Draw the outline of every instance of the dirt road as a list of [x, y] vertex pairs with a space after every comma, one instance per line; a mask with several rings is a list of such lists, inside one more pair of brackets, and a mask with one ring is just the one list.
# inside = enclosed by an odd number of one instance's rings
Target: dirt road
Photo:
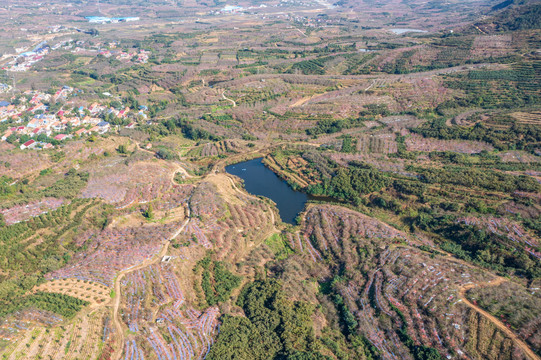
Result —
[[125, 275], [131, 272], [144, 268], [160, 261], [160, 260], [167, 252], [171, 240], [177, 237], [184, 229], [190, 221], [190, 210], [188, 206], [188, 217], [179, 229], [164, 243], [162, 248], [159, 253], [137, 265], [125, 270], [121, 271], [116, 278], [114, 284], [114, 288], [115, 294], [113, 308], [113, 319], [114, 325], [119, 336], [119, 341], [120, 343], [118, 347], [119, 351], [113, 355], [113, 359], [118, 360], [121, 358], [124, 340], [124, 335], [120, 319], [119, 320], [118, 312], [121, 300], [121, 291], [120, 282]]
[[225, 100], [230, 101], [233, 105], [233, 107], [236, 107], [236, 102], [233, 100], [225, 96], [225, 89], [222, 93], [222, 98]]
[[[498, 319], [484, 310], [478, 306], [470, 302], [466, 297], [466, 292], [471, 289], [479, 285], [473, 284], [469, 284], [464, 286], [459, 289], [459, 296], [462, 301], [469, 307], [473, 309], [482, 315], [486, 318], [499, 329], [505, 333], [524, 353], [528, 359], [533, 360], [541, 360], [541, 358], [533, 352], [527, 344], [523, 341], [504, 324]], [[494, 280], [488, 283], [482, 284], [480, 285], [488, 286], [496, 286], [501, 284], [507, 280], [503, 278], [499, 277]]]

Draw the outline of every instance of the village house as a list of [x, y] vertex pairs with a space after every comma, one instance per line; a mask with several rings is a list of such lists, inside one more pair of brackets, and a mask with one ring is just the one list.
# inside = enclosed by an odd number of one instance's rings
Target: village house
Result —
[[71, 135], [63, 134], [59, 134], [53, 137], [55, 138], [52, 139], [59, 141], [63, 141], [63, 140], [71, 138]]
[[104, 107], [100, 105], [97, 103], [92, 103], [88, 108], [89, 111], [91, 115], [95, 115], [104, 110]]
[[56, 101], [62, 100], [66, 100], [68, 96], [73, 90], [74, 89], [68, 86], [64, 86], [53, 95], [53, 99]]
[[57, 121], [51, 125], [51, 128], [55, 131], [60, 131], [64, 130], [65, 127], [66, 126], [61, 123], [63, 122]]
[[66, 122], [70, 124], [71, 124], [72, 127], [77, 127], [81, 125], [82, 124], [80, 119], [75, 117], [74, 118], [66, 119]]
[[106, 133], [110, 128], [110, 124], [108, 122], [104, 121], [103, 121], [99, 123], [98, 122], [97, 126], [99, 130], [97, 131], [100, 133]]
[[34, 140], [30, 140], [24, 143], [25, 144], [20, 145], [20, 149], [24, 150], [25, 149], [30, 148], [34, 148], [37, 144], [38, 143]]
[[45, 111], [49, 108], [47, 106], [41, 103], [39, 103], [34, 106], [28, 109], [28, 112], [36, 113], [34, 112], [38, 111]]
[[117, 116], [122, 119], [126, 117], [130, 109], [131, 108], [127, 107], [126, 108], [120, 111], [119, 111]]
[[6, 141], [6, 139], [14, 132], [10, 130], [7, 130], [4, 134], [1, 139], [2, 141]]
[[90, 133], [90, 131], [84, 128], [82, 128], [78, 130], [75, 133], [75, 135], [79, 136], [86, 135]]
[[87, 116], [82, 120], [82, 124], [87, 124], [96, 125], [101, 122], [101, 119], [97, 118], [93, 118], [89, 116]]
[[46, 134], [47, 132], [47, 130], [46, 129], [42, 127], [38, 127], [33, 130], [32, 131], [29, 135], [32, 137], [39, 135], [43, 133]]

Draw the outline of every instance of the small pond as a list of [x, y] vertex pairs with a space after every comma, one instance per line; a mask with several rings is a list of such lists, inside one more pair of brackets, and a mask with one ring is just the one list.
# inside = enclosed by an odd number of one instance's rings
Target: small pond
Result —
[[235, 175], [244, 180], [245, 190], [254, 195], [260, 195], [268, 198], [272, 200], [276, 203], [280, 216], [283, 222], [291, 224], [295, 224], [295, 220], [297, 216], [304, 208], [309, 196], [305, 193], [293, 190], [285, 181], [281, 179], [272, 171], [265, 166], [262, 162], [262, 157], [228, 166], [224, 169], [230, 174]]
[[427, 31], [423, 30], [416, 29], [400, 28], [392, 28], [394, 29], [390, 29], [390, 31], [398, 35], [401, 35], [409, 32], [416, 33], [427, 33]]

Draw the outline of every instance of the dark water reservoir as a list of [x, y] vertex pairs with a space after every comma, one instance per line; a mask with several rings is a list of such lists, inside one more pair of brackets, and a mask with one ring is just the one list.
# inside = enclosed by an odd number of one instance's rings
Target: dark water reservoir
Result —
[[295, 224], [295, 219], [299, 213], [303, 210], [309, 196], [303, 192], [295, 191], [284, 181], [262, 163], [262, 157], [251, 160], [227, 166], [225, 169], [229, 174], [235, 175], [244, 180], [245, 189], [250, 193], [254, 195], [261, 195], [271, 199], [276, 203], [282, 221], [291, 224]]

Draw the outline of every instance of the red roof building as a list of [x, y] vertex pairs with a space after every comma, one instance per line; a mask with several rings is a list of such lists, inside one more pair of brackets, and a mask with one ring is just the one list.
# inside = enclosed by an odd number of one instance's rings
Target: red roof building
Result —
[[30, 140], [26, 142], [19, 147], [22, 149], [24, 149], [34, 147], [36, 145], [36, 141], [34, 140]]
[[59, 134], [55, 136], [54, 139], [60, 141], [61, 141], [67, 137], [67, 135], [65, 134]]

